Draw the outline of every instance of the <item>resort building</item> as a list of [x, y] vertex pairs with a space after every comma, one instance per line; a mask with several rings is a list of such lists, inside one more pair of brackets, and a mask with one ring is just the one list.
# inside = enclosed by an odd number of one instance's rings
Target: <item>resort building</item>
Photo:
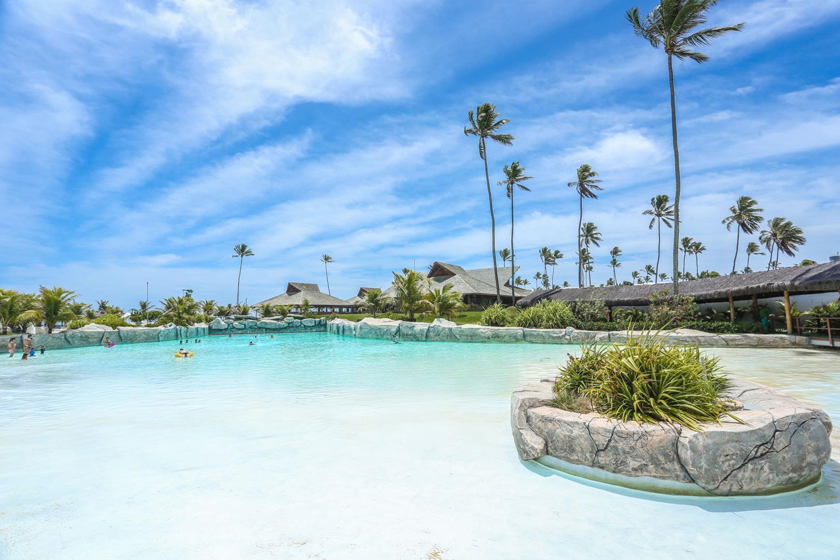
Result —
[[[435, 261], [426, 276], [426, 290], [441, 288], [446, 285], [452, 285], [454, 290], [462, 294], [464, 303], [468, 305], [486, 306], [496, 302], [496, 288], [493, 268], [474, 269], [468, 270], [456, 265]], [[498, 267], [499, 286], [503, 303], [511, 306], [511, 283], [513, 276], [520, 267]], [[532, 292], [516, 287], [513, 292], [517, 302]], [[393, 285], [385, 291], [385, 295], [391, 298], [395, 297], [395, 290]]]
[[367, 293], [377, 288], [367, 287], [360, 287], [357, 295], [345, 301], [349, 304], [360, 306], [365, 304]]
[[291, 312], [300, 312], [305, 300], [309, 304], [311, 312], [319, 312], [352, 313], [358, 309], [359, 304], [354, 304], [322, 292], [316, 283], [289, 282], [285, 293], [260, 302], [252, 307], [258, 307], [265, 304], [291, 306]]

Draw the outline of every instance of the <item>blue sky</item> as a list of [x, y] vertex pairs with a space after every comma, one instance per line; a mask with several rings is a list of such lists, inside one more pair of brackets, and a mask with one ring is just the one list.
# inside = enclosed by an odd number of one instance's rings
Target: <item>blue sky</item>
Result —
[[[288, 280], [324, 282], [320, 254], [332, 254], [332, 293], [349, 298], [359, 286], [386, 286], [394, 270], [439, 260], [474, 267], [490, 266], [489, 218], [482, 167], [475, 140], [462, 135], [468, 110], [485, 101], [495, 102], [516, 139], [512, 147], [489, 146], [491, 181], [499, 181], [503, 165], [519, 160], [533, 177], [532, 192], [517, 195], [517, 263], [529, 279], [539, 270], [538, 247], [560, 248], [566, 256], [556, 270], [556, 280], [573, 280], [577, 199], [567, 186], [579, 164], [588, 162], [602, 175], [604, 194], [585, 204], [585, 216], [603, 231], [603, 247], [596, 251], [595, 283], [607, 280], [608, 249], [618, 244], [625, 253], [622, 276], [655, 261], [656, 235], [642, 214], [652, 196], [674, 190], [665, 56], [634, 35], [623, 15], [634, 4], [647, 13], [655, 2], [593, 0], [560, 2], [341, 1], [231, 0], [21, 0], [3, 3], [0, 19], [0, 173], [5, 245], [0, 262], [0, 286], [34, 292], [41, 283], [75, 289], [86, 302], [104, 298], [128, 308], [144, 297], [148, 280], [153, 301], [192, 287], [197, 297], [233, 301], [238, 263], [231, 257], [234, 244], [246, 242], [257, 255], [246, 260], [241, 293], [252, 303], [283, 291]], [[840, 249], [840, 0], [723, 0], [713, 12], [711, 24], [747, 23], [742, 33], [728, 35], [706, 49], [710, 62], [676, 64], [683, 173], [683, 233], [706, 244], [700, 267], [725, 271], [731, 266], [735, 239], [720, 222], [739, 195], [754, 196], [768, 217], [785, 216], [804, 228], [808, 243], [798, 257], [822, 261]], [[496, 188], [498, 249], [508, 246], [509, 211], [501, 188]]]

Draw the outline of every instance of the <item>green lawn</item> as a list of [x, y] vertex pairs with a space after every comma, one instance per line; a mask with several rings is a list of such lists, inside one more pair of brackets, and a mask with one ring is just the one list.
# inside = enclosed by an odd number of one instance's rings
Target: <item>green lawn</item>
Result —
[[[453, 320], [456, 324], [460, 325], [469, 323], [474, 324], [479, 324], [482, 312], [478, 311], [465, 311], [458, 314]], [[338, 316], [341, 318], [356, 322], [366, 317], [372, 317], [372, 315], [360, 313], [362, 314], [342, 314]], [[426, 315], [428, 316], [416, 318], [420, 322], [425, 322], [430, 323], [436, 318], [430, 315]], [[377, 318], [396, 318], [398, 314], [379, 314]]]

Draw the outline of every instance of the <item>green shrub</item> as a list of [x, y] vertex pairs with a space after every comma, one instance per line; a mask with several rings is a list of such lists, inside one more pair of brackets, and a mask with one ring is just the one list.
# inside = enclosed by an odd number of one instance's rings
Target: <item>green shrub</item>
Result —
[[613, 345], [602, 349], [593, 345], [583, 347], [583, 354], [578, 358], [573, 358], [561, 368], [555, 387], [556, 403], [580, 402], [579, 397], [586, 397], [597, 412], [618, 420], [654, 423], [661, 421], [680, 424], [690, 429], [701, 430], [701, 422], [717, 421], [726, 413], [720, 394], [728, 385], [716, 358], [705, 358], [695, 346], [667, 346], [665, 340], [659, 334], [648, 331], [640, 336], [629, 334], [627, 341], [623, 346]]
[[644, 310], [636, 308], [622, 308], [614, 311], [613, 314], [613, 320], [618, 322], [631, 323], [638, 325], [641, 325], [650, 323], [650, 314]]
[[78, 319], [71, 321], [67, 326], [68, 329], [78, 329], [90, 323], [90, 321], [86, 319]]
[[497, 303], [490, 306], [481, 314], [480, 325], [501, 327], [508, 326], [511, 322], [511, 317], [503, 305], [499, 303]]
[[594, 299], [576, 300], [569, 303], [568, 305], [574, 317], [579, 323], [592, 322], [606, 322], [609, 318], [609, 311], [606, 305], [602, 300]]
[[95, 324], [104, 325], [115, 329], [118, 327], [125, 327], [130, 325], [119, 315], [113, 314], [107, 314], [97, 318], [93, 321]]
[[699, 309], [693, 297], [681, 295], [671, 295], [667, 289], [657, 293], [654, 293], [649, 296], [650, 308], [649, 312], [651, 325], [655, 328], [671, 327], [684, 321], [695, 321], [699, 316]]
[[515, 317], [513, 324], [518, 327], [544, 329], [562, 329], [570, 326], [575, 327], [577, 324], [568, 305], [559, 301], [543, 300], [534, 305], [524, 309]]

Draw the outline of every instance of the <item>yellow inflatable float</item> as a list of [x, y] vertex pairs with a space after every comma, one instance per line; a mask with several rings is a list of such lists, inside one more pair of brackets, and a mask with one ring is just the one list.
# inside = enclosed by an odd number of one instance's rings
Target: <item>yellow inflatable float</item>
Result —
[[173, 355], [177, 358], [181, 358], [186, 357], [192, 358], [193, 357], [193, 353], [188, 351], [187, 356], [183, 356], [180, 352], [177, 352]]

